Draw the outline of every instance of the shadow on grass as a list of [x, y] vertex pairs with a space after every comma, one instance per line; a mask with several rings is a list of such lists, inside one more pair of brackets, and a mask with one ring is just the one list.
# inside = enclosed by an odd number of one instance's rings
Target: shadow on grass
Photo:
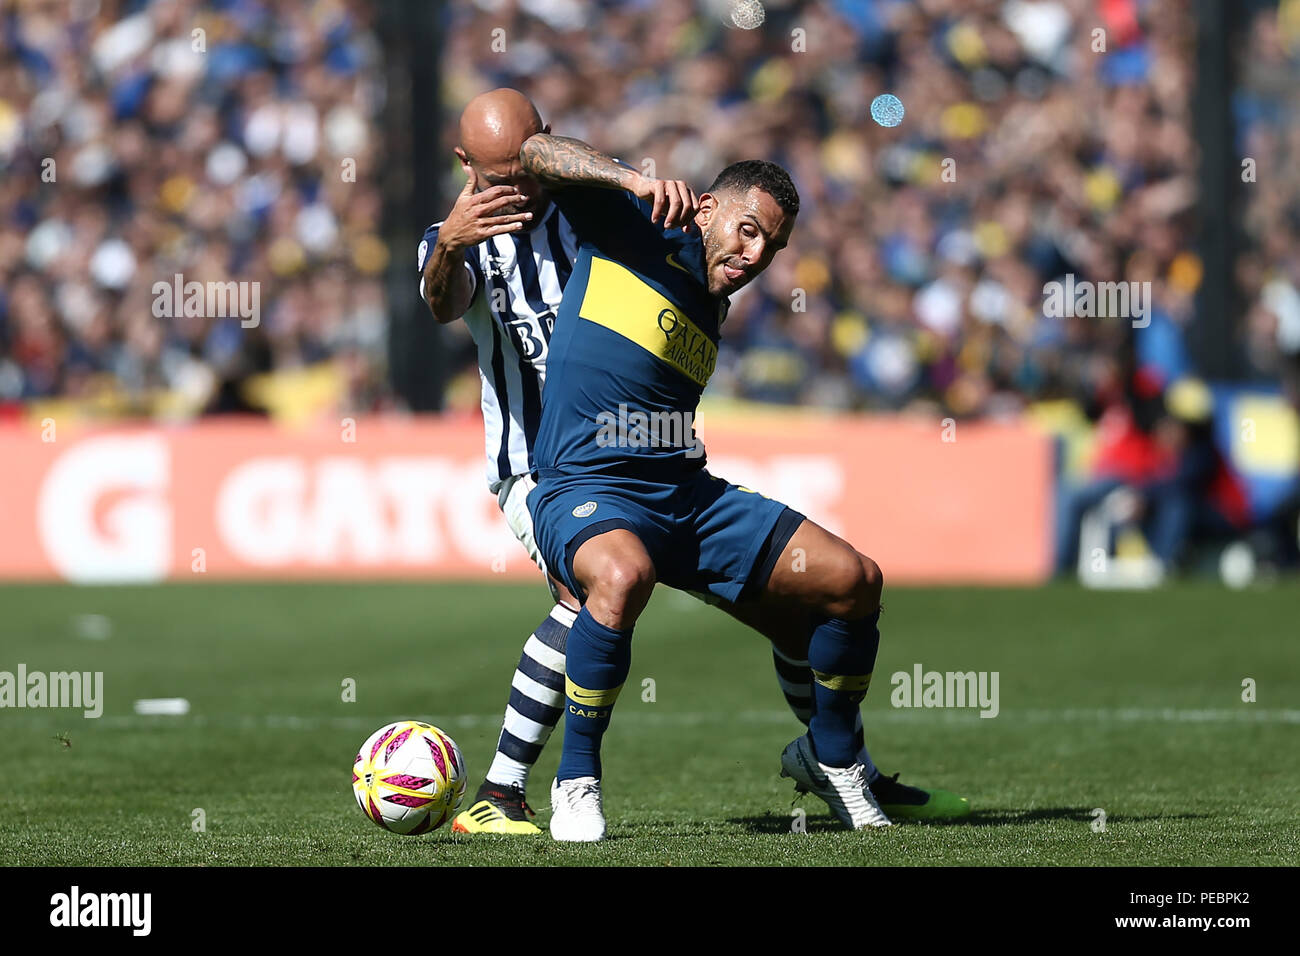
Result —
[[[976, 809], [967, 817], [942, 820], [912, 820], [894, 819], [895, 824], [905, 826], [970, 827], [1018, 826], [1059, 821], [1091, 824], [1094, 819], [1092, 808], [1072, 807], [1029, 809]], [[771, 813], [758, 816], [733, 817], [728, 821], [755, 833], [771, 834], [791, 832], [792, 817]], [[1208, 814], [1182, 814], [1154, 813], [1150, 814], [1109, 814], [1106, 818], [1107, 825], [1157, 820], [1186, 820], [1208, 818]], [[806, 817], [805, 824], [807, 833], [841, 831], [845, 828], [834, 818], [815, 810]]]
[[[793, 815], [783, 815], [769, 812], [762, 815], [754, 816], [732, 817], [728, 819], [729, 823], [737, 825], [754, 834], [786, 834], [792, 832]], [[844, 832], [845, 828], [836, 818], [821, 813], [820, 809], [815, 809], [805, 817], [803, 822], [805, 833]]]

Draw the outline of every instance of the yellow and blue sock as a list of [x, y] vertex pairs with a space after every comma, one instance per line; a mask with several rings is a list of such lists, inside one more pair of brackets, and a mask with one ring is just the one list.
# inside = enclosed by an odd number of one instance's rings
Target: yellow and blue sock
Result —
[[630, 670], [630, 649], [632, 630], [618, 630], [599, 624], [584, 607], [569, 632], [566, 654], [565, 705], [565, 727], [562, 754], [556, 778], [561, 781], [587, 777], [601, 778], [600, 745], [609, 724], [613, 706]]
[[[775, 669], [782, 693], [793, 714], [806, 728], [809, 724], [812, 713], [813, 676], [806, 659], [791, 658], [774, 646], [772, 650]], [[873, 761], [866, 745], [862, 720], [860, 712], [855, 719], [855, 741], [857, 760], [866, 766], [868, 782], [873, 782], [880, 774]]]
[[809, 663], [813, 675], [812, 713], [809, 723], [809, 737], [818, 760], [826, 766], [845, 767], [854, 764], [861, 744], [859, 733], [859, 708], [868, 688], [879, 646], [878, 611], [869, 617], [853, 621], [829, 619], [813, 630], [809, 648]]

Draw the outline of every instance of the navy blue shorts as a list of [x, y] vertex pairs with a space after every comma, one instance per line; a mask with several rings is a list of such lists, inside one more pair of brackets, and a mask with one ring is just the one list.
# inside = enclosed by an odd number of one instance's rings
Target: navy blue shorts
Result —
[[657, 581], [677, 589], [707, 593], [733, 603], [760, 593], [782, 551], [804, 516], [770, 498], [715, 477], [701, 469], [675, 485], [632, 479], [569, 477], [542, 480], [527, 497], [536, 539], [549, 569], [580, 599], [587, 597], [573, 577], [572, 559], [578, 548], [591, 537], [620, 527], [637, 535], [654, 563]]

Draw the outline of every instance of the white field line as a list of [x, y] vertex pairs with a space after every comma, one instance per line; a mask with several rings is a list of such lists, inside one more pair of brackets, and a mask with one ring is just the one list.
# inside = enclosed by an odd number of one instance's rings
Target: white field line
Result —
[[[1076, 723], [1126, 724], [1139, 723], [1209, 724], [1300, 724], [1300, 710], [1259, 708], [1249, 705], [1228, 709], [1128, 708], [1002, 709], [996, 718], [981, 719], [976, 708], [908, 708], [864, 711], [863, 718], [867, 727], [889, 724], [965, 724], [976, 726], [994, 723], [1033, 724]], [[79, 711], [43, 711], [38, 715], [26, 710], [19, 713], [7, 708], [0, 710], [0, 729], [28, 726], [51, 726], [67, 729], [97, 727], [119, 729], [174, 729], [291, 730], [348, 729], [368, 732], [402, 716], [398, 715], [376, 716], [216, 715], [192, 714], [185, 716], [108, 715], [85, 723]], [[635, 705], [622, 707], [615, 720], [622, 725], [681, 727], [746, 724], [779, 725], [796, 723], [793, 716], [786, 709], [703, 712], [655, 712]], [[502, 713], [450, 715], [407, 715], [446, 728], [495, 729], [501, 726]]]

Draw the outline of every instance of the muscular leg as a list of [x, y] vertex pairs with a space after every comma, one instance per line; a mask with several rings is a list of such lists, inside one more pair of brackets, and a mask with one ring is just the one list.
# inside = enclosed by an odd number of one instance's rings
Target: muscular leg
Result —
[[563, 753], [556, 779], [562, 781], [601, 776], [600, 745], [618, 695], [630, 671], [630, 645], [633, 626], [651, 596], [655, 582], [654, 564], [640, 539], [629, 530], [615, 529], [595, 536], [582, 543], [573, 557], [573, 575], [587, 597], [567, 640], [566, 713]]
[[861, 746], [859, 705], [869, 684], [879, 643], [877, 624], [882, 581], [878, 566], [842, 540], [812, 522], [804, 520], [787, 543], [771, 574], [760, 601], [775, 608], [793, 608], [817, 616], [809, 641], [808, 658], [813, 677], [809, 739], [819, 762], [832, 767], [847, 767], [859, 762]]
[[602, 626], [619, 629], [630, 629], [648, 602], [655, 584], [655, 572], [653, 562], [639, 538], [629, 530], [618, 528], [592, 537], [579, 547], [573, 558], [574, 576], [587, 595], [583, 606]]
[[719, 600], [715, 606], [730, 616], [766, 637], [777, 651], [790, 659], [806, 659], [809, 642], [814, 625], [813, 615], [802, 607], [754, 602], [739, 604]]
[[[530, 772], [563, 712], [565, 655], [569, 630], [581, 605], [563, 584], [548, 575], [548, 582], [556, 603], [526, 640], [514, 675], [495, 754], [473, 806], [452, 825], [464, 832], [537, 832], [528, 826], [512, 829], [500, 819], [501, 812], [510, 812], [515, 823], [525, 819], [524, 797]], [[544, 569], [525, 497], [534, 485], [530, 476], [518, 475], [506, 479], [498, 493], [498, 503], [509, 526], [529, 556]], [[483, 830], [489, 825], [506, 826], [506, 830]], [[492, 806], [479, 806], [485, 798]]]
[[810, 612], [847, 620], [858, 620], [872, 615], [878, 610], [883, 583], [880, 569], [873, 560], [859, 553], [847, 542], [805, 518], [787, 544], [773, 569], [760, 600], [765, 604], [805, 609]]
[[559, 720], [563, 709], [565, 661], [567, 639], [580, 605], [566, 587], [551, 579], [552, 589], [560, 598], [526, 641], [511, 683], [511, 689], [495, 754], [485, 777], [486, 782], [508, 791], [513, 786], [526, 793], [529, 774]]
[[[782, 629], [797, 627], [802, 615], [812, 614], [811, 622], [825, 621], [812, 630], [807, 655], [814, 670], [822, 672], [814, 681], [806, 663], [800, 669], [781, 661], [780, 655], [799, 648], [799, 641], [788, 634], [772, 634], [784, 691], [798, 716], [797, 701], [787, 692], [801, 686], [795, 678], [804, 673], [810, 690], [802, 699], [808, 702], [809, 741], [814, 754], [825, 766], [836, 767], [856, 747], [856, 763], [861, 765], [872, 794], [889, 816], [911, 819], [953, 819], [970, 815], [970, 801], [946, 790], [926, 790], [906, 785], [878, 773], [864, 745], [859, 699], [861, 695], [837, 677], [870, 676], [879, 640], [877, 626], [882, 582], [879, 567], [844, 541], [806, 520], [793, 536], [774, 567], [767, 591], [756, 604], [748, 604], [737, 618], [763, 631], [765, 622]], [[846, 744], [850, 719], [853, 726], [852, 743]], [[844, 616], [828, 620], [823, 616], [837, 613]]]
[[[814, 681], [808, 662], [808, 649], [816, 621], [812, 614], [800, 607], [790, 607], [777, 603], [752, 602], [739, 604], [724, 601], [715, 605], [730, 616], [768, 638], [772, 645], [774, 667], [779, 685], [787, 704], [798, 721], [807, 727], [812, 717]], [[858, 759], [866, 768], [868, 782], [875, 780], [879, 774], [866, 746], [860, 713], [856, 719], [854, 736]]]

